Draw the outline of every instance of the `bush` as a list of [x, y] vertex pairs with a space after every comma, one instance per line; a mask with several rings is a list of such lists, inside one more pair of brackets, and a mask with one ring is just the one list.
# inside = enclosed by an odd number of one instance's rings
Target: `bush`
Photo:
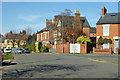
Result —
[[29, 50], [31, 51], [35, 51], [35, 46], [28, 46]]
[[77, 42], [80, 43], [82, 43], [91, 42], [91, 41], [88, 37], [84, 36], [81, 36], [77, 38]]
[[43, 47], [41, 47], [41, 52], [49, 52], [49, 47], [45, 46]]
[[40, 42], [39, 41], [38, 46], [39, 52], [42, 46], [42, 42]]
[[13, 55], [9, 54], [2, 53], [3, 56], [3, 60], [12, 59], [14, 58]]

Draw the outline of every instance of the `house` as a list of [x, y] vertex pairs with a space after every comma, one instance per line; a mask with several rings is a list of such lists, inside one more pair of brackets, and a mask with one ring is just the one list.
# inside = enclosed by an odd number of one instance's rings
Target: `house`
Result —
[[49, 43], [50, 37], [49, 33], [50, 35], [50, 30], [52, 30], [54, 28], [55, 24], [52, 24], [52, 20], [50, 20], [46, 19], [46, 27], [44, 28], [40, 31], [36, 33], [37, 38], [36, 36], [37, 40], [36, 38], [37, 42], [42, 42], [42, 45], [45, 46], [49, 46], [50, 41]]
[[0, 42], [0, 49], [2, 49], [2, 45], [4, 45], [4, 41], [5, 37], [4, 39], [3, 35], [1, 35]]
[[90, 39], [92, 42], [96, 42], [96, 27], [90, 27]]
[[3, 43], [2, 48], [12, 48], [13, 47], [18, 48], [20, 46], [25, 47], [27, 38], [26, 33], [26, 32], [27, 31], [23, 30], [22, 34], [16, 34], [18, 33], [14, 34], [11, 32], [13, 31], [11, 31], [5, 35], [4, 44]]
[[[96, 29], [97, 33], [96, 35], [97, 37], [96, 42], [98, 42], [99, 37], [102, 36], [103, 38], [107, 38], [112, 40], [112, 44], [107, 43], [103, 44], [103, 46], [104, 50], [106, 48], [112, 48], [112, 50], [115, 54], [116, 52], [116, 48], [120, 48], [120, 20], [117, 19], [120, 19], [120, 13], [107, 13], [107, 10], [104, 6], [102, 9], [102, 15], [99, 20], [98, 20], [96, 24], [97, 26], [97, 31]], [[96, 45], [97, 47], [98, 49], [98, 45]]]
[[[80, 10], [76, 10], [75, 12], [75, 16], [63, 16], [63, 20], [61, 15], [54, 16], [54, 22], [51, 21], [53, 20], [50, 20], [46, 19], [46, 27], [41, 30], [40, 31], [36, 33], [37, 39], [37, 41], [39, 41], [43, 43], [43, 47], [45, 44], [45, 46], [49, 46], [50, 42], [51, 43], [54, 45], [55, 45], [59, 43], [60, 45], [62, 42], [62, 33], [60, 31], [62, 27], [62, 19], [63, 21], [64, 31], [67, 27], [72, 30], [72, 27], [78, 28], [88, 37], [90, 37], [90, 26], [86, 18], [87, 17], [81, 17], [79, 11]], [[66, 42], [65, 39], [64, 42]], [[76, 35], [79, 36], [81, 35]]]

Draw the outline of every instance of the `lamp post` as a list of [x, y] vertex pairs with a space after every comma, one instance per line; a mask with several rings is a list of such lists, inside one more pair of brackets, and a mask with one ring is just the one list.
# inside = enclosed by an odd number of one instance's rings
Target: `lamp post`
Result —
[[55, 12], [60, 12], [62, 15], [62, 53], [64, 53], [63, 44], [63, 15], [66, 13], [59, 11], [52, 11]]

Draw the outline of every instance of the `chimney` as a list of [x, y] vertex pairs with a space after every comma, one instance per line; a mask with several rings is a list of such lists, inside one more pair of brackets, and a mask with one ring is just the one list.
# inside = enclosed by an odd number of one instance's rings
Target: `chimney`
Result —
[[10, 31], [9, 34], [12, 34], [12, 31]]
[[7, 35], [5, 35], [5, 38], [7, 38]]
[[80, 14], [79, 10], [75, 10], [75, 17], [76, 17], [80, 18]]
[[3, 35], [1, 35], [1, 38], [3, 38]]
[[102, 9], [102, 16], [104, 16], [106, 14], [107, 10], [105, 7], [105, 5]]
[[52, 19], [48, 20], [47, 18], [46, 21], [46, 28], [47, 26], [52, 24]]
[[54, 23], [55, 25], [56, 21], [57, 16], [54, 16]]
[[22, 35], [26, 35], [26, 31], [24, 29], [22, 32]]
[[80, 14], [79, 10], [77, 10], [75, 11], [74, 22], [74, 26], [72, 27], [77, 28], [75, 27], [82, 29], [82, 22], [80, 20]]

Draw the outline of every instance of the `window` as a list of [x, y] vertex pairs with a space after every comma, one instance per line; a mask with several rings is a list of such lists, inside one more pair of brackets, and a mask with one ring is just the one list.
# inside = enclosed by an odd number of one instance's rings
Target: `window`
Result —
[[103, 45], [103, 49], [108, 49], [109, 47], [109, 43], [104, 43]]
[[46, 47], [46, 42], [45, 45]]
[[9, 40], [7, 40], [7, 43], [9, 43]]
[[58, 25], [58, 27], [61, 26], [61, 21], [59, 20], [57, 27]]
[[37, 41], [39, 41], [39, 34], [37, 34]]
[[57, 37], [57, 31], [58, 30], [54, 31], [54, 37]]
[[42, 39], [42, 32], [41, 34], [41, 41]]
[[45, 40], [47, 36], [47, 33], [45, 33]]
[[101, 25], [103, 26], [103, 36], [109, 36], [109, 24], [105, 25]]

